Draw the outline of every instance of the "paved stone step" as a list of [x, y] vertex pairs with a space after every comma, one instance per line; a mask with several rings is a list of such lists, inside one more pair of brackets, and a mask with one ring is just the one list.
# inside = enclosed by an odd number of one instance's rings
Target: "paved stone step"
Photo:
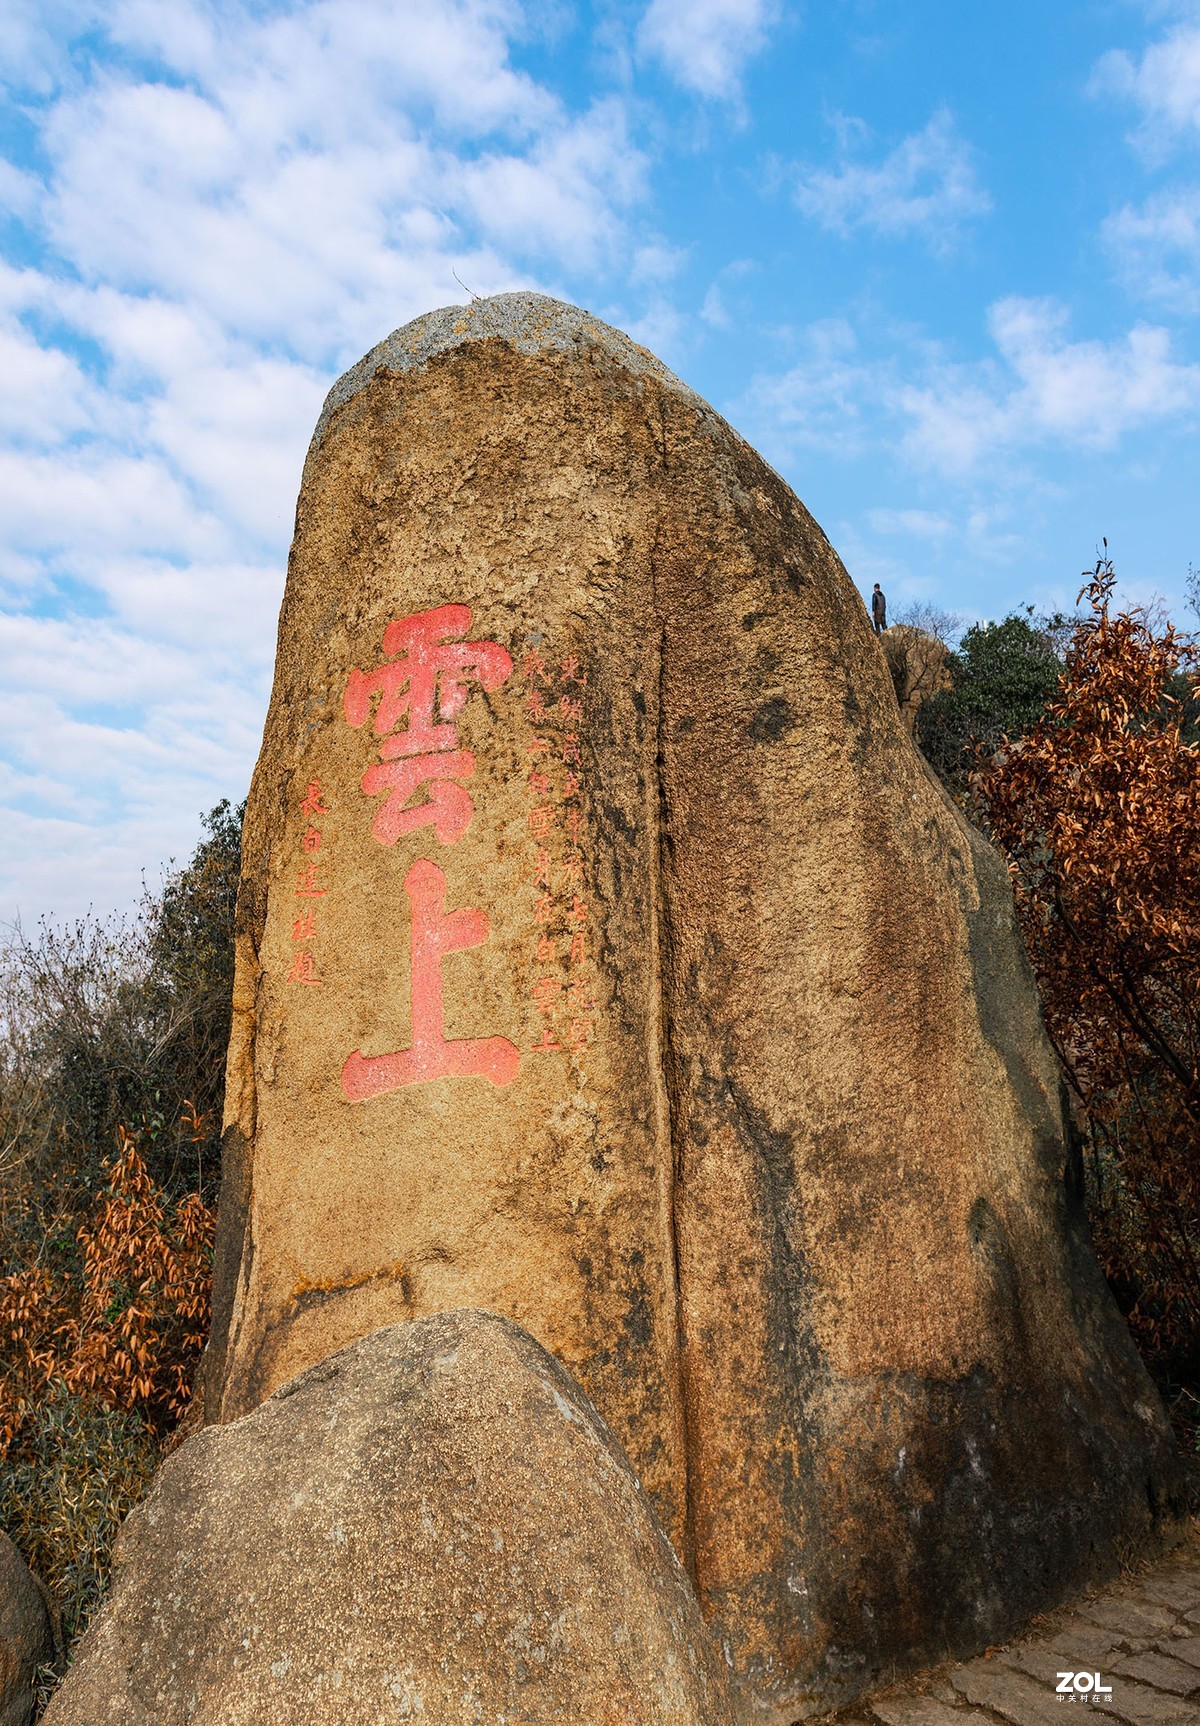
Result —
[[[1045, 1617], [1026, 1636], [972, 1660], [925, 1673], [856, 1706], [853, 1716], [840, 1718], [836, 1726], [1082, 1726], [1106, 1717], [1116, 1726], [1200, 1726], [1200, 1533], [1151, 1571], [1130, 1577], [1093, 1596]], [[1070, 1674], [1064, 1693], [1059, 1687]]]

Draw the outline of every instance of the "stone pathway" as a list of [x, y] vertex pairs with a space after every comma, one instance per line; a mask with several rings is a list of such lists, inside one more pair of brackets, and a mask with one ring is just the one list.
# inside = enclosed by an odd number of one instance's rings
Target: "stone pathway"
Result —
[[[1124, 1726], [1200, 1726], [1200, 1528], [1190, 1541], [1162, 1562], [1037, 1621], [1024, 1637], [972, 1660], [935, 1669], [884, 1692], [837, 1717], [837, 1726], [1065, 1726], [1103, 1713]], [[1056, 1692], [1064, 1671], [1079, 1675], [1069, 1698]]]

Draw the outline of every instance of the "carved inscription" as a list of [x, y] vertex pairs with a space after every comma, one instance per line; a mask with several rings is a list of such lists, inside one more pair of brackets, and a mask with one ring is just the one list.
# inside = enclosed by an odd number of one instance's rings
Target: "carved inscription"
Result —
[[[361, 728], [374, 713], [373, 734], [380, 739], [379, 762], [368, 767], [360, 781], [365, 797], [383, 797], [372, 824], [373, 837], [387, 847], [421, 827], [431, 826], [436, 841], [445, 847], [460, 842], [472, 820], [473, 802], [463, 782], [475, 773], [475, 752], [459, 748], [456, 724], [474, 685], [488, 691], [498, 689], [512, 673], [512, 658], [499, 642], [466, 639], [473, 617], [468, 606], [450, 604], [390, 622], [384, 636], [385, 661], [371, 672], [352, 670], [343, 699], [349, 724]], [[410, 865], [403, 884], [409, 907], [411, 968], [411, 1045], [376, 1057], [352, 1051], [341, 1070], [344, 1095], [356, 1103], [411, 1084], [444, 1077], [480, 1077], [498, 1086], [510, 1084], [520, 1068], [518, 1047], [502, 1036], [448, 1039], [444, 1031], [442, 964], [447, 955], [482, 945], [490, 935], [484, 910], [446, 910], [447, 884], [443, 870], [429, 858], [419, 858]], [[424, 800], [410, 801], [424, 790]]]

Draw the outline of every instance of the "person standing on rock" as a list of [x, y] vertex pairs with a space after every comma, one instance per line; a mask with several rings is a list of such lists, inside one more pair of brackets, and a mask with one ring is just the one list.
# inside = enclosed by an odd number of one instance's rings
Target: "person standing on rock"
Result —
[[886, 629], [886, 598], [881, 589], [879, 583], [875, 583], [871, 599], [871, 610], [874, 632], [881, 635]]

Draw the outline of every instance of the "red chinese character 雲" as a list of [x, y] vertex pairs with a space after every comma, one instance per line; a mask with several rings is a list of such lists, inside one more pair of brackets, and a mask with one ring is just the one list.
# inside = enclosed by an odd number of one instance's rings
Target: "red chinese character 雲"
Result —
[[406, 1085], [449, 1076], [485, 1078], [498, 1087], [510, 1084], [517, 1076], [521, 1056], [515, 1045], [503, 1037], [447, 1039], [444, 1034], [442, 962], [446, 954], [482, 944], [489, 934], [487, 914], [477, 910], [445, 911], [446, 879], [442, 870], [428, 859], [419, 859], [410, 868], [403, 883], [411, 904], [411, 1012], [412, 1042], [409, 1048], [376, 1057], [353, 1051], [342, 1066], [342, 1088], [349, 1101], [356, 1102], [382, 1095]]
[[543, 840], [557, 820], [556, 810], [551, 806], [547, 805], [537, 807], [529, 812], [529, 823], [534, 836]]
[[533, 998], [538, 1011], [547, 1015], [552, 1011], [562, 987], [560, 979], [544, 975], [538, 979], [533, 988]]
[[[371, 828], [380, 843], [393, 845], [400, 836], [431, 823], [440, 842], [451, 845], [464, 835], [472, 814], [472, 801], [461, 782], [474, 774], [474, 753], [459, 749], [455, 721], [466, 704], [472, 682], [488, 692], [501, 687], [513, 670], [508, 651], [498, 642], [464, 639], [473, 619], [470, 607], [450, 604], [392, 621], [385, 630], [383, 647], [390, 660], [368, 673], [352, 669], [344, 696], [346, 719], [357, 728], [369, 719], [373, 697], [378, 697], [372, 730], [381, 739], [381, 762], [366, 769], [361, 782], [365, 796], [386, 795]], [[409, 807], [409, 799], [421, 788], [429, 790], [427, 800]]]

